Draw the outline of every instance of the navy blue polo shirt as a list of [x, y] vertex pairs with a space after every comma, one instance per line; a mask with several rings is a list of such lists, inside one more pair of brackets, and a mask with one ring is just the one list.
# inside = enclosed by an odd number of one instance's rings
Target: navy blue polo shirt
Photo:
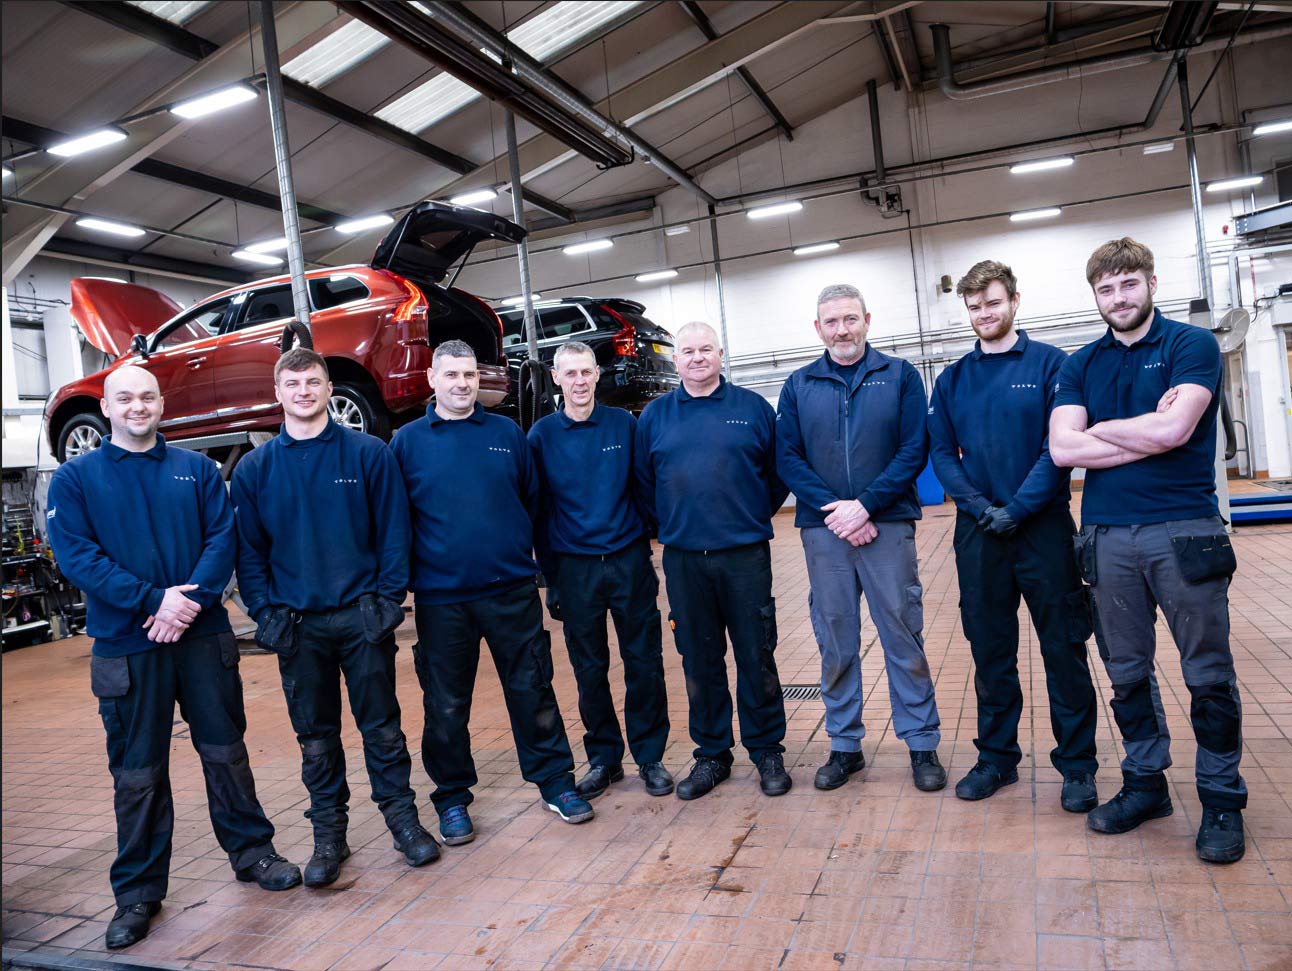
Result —
[[659, 540], [666, 546], [689, 551], [722, 550], [772, 539], [771, 517], [789, 494], [776, 471], [774, 410], [762, 396], [721, 379], [718, 387], [708, 396], [693, 397], [682, 386], [648, 404], [638, 421], [635, 461], [639, 494], [645, 513], [659, 522]]
[[199, 588], [184, 595], [202, 608], [184, 636], [209, 636], [231, 630], [222, 594], [233, 572], [236, 540], [232, 507], [215, 463], [196, 452], [168, 446], [160, 434], [155, 447], [145, 452], [131, 452], [105, 440], [102, 447], [58, 467], [50, 482], [46, 507], [47, 533], [63, 574], [85, 594], [88, 633], [94, 640], [92, 653], [101, 657], [120, 657], [164, 646], [149, 640], [143, 623], [159, 609], [167, 587], [196, 583]]
[[619, 551], [644, 535], [644, 524], [634, 496], [633, 459], [637, 420], [626, 410], [596, 404], [587, 419], [576, 422], [563, 410], [539, 420], [528, 432], [540, 485], [541, 509], [534, 533], [541, 561], [553, 554], [604, 555]]
[[991, 505], [1004, 506], [1020, 521], [1049, 507], [1066, 508], [1070, 500], [1069, 471], [1054, 465], [1048, 450], [1048, 425], [1059, 373], [1068, 355], [1057, 347], [1032, 340], [1020, 329], [1014, 346], [1001, 353], [984, 353], [978, 341], [972, 351], [945, 369], [936, 381], [928, 412], [931, 456], [938, 479], [959, 508], [976, 519]]
[[1086, 408], [1089, 427], [1106, 420], [1132, 418], [1155, 411], [1160, 398], [1169, 388], [1188, 383], [1201, 386], [1213, 392], [1211, 400], [1187, 442], [1177, 448], [1114, 468], [1086, 470], [1082, 501], [1082, 524], [1111, 525], [1138, 525], [1218, 515], [1215, 489], [1216, 421], [1221, 385], [1221, 354], [1214, 336], [1204, 329], [1166, 318], [1155, 308], [1153, 321], [1147, 334], [1129, 347], [1116, 339], [1111, 328], [1101, 338], [1073, 353], [1060, 372], [1055, 406], [1076, 405]]
[[346, 429], [329, 420], [323, 431], [313, 439], [293, 439], [284, 427], [277, 437], [252, 451], [235, 469], [231, 489], [239, 535], [238, 571], [239, 591], [252, 618], [267, 606], [286, 606], [301, 612], [324, 612], [348, 605], [365, 595], [377, 594], [402, 604], [408, 581], [409, 523], [407, 501], [400, 470], [388, 447], [375, 437]]
[[391, 444], [407, 490], [412, 524], [411, 585], [418, 603], [440, 604], [465, 602], [487, 597], [536, 576], [538, 569], [532, 557], [533, 521], [538, 501], [538, 481], [530, 446], [515, 421], [488, 413], [478, 404], [472, 414], [459, 420], [444, 419], [430, 406], [425, 417], [400, 428]]

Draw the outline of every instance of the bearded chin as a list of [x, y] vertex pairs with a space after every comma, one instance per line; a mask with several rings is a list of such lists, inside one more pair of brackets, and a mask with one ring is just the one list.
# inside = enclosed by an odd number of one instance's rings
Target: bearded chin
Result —
[[1105, 322], [1115, 331], [1124, 333], [1132, 331], [1140, 327], [1153, 313], [1154, 308], [1151, 301], [1137, 315], [1125, 324], [1120, 324], [1116, 322], [1114, 318], [1107, 316], [1104, 317]]

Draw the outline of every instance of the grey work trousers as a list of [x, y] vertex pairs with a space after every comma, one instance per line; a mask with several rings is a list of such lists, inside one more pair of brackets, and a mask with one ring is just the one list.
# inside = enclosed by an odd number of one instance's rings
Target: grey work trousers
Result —
[[1114, 690], [1113, 711], [1124, 741], [1123, 775], [1129, 788], [1165, 787], [1164, 770], [1171, 765], [1169, 733], [1155, 673], [1157, 608], [1161, 609], [1181, 657], [1182, 676], [1191, 696], [1190, 716], [1197, 744], [1195, 767], [1197, 789], [1203, 807], [1229, 810], [1245, 808], [1248, 791], [1239, 772], [1241, 753], [1241, 710], [1229, 640], [1228, 590], [1229, 572], [1190, 582], [1184, 571], [1208, 566], [1208, 558], [1223, 553], [1233, 562], [1223, 523], [1219, 516], [1134, 526], [1084, 526], [1076, 543], [1084, 577], [1093, 588], [1096, 610], [1096, 641]]
[[884, 654], [895, 733], [914, 751], [936, 750], [940, 740], [940, 722], [922, 637], [923, 620], [922, 589], [918, 575], [913, 521], [875, 523], [879, 535], [870, 543], [856, 548], [824, 527], [801, 529], [811, 590], [809, 597], [810, 616], [822, 659], [821, 691], [826, 708], [826, 727], [833, 751], [858, 752], [865, 734], [860, 656], [860, 599], [863, 593]]

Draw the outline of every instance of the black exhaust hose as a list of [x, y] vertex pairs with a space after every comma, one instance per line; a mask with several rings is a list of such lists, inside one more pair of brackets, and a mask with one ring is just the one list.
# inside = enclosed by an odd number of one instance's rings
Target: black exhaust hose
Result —
[[1225, 392], [1227, 372], [1227, 367], [1222, 355], [1222, 375], [1220, 408], [1221, 420], [1225, 438], [1225, 448], [1224, 457], [1226, 461], [1232, 460], [1237, 452], [1237, 446], [1236, 431], [1227, 395]]
[[527, 431], [541, 418], [555, 411], [554, 393], [549, 372], [540, 362], [532, 359], [527, 359], [521, 362], [518, 383], [518, 416], [522, 430]]
[[293, 319], [284, 328], [280, 341], [280, 349], [283, 354], [292, 349], [294, 337], [299, 340], [299, 346], [309, 349], [313, 349], [312, 335], [309, 328], [302, 324], [297, 320]]

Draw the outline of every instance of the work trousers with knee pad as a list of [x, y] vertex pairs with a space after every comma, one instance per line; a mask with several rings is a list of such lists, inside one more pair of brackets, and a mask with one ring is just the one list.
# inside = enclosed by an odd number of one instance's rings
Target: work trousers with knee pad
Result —
[[1191, 696], [1190, 715], [1197, 746], [1195, 769], [1197, 790], [1203, 807], [1224, 810], [1243, 809], [1248, 794], [1239, 770], [1241, 754], [1241, 709], [1229, 639], [1228, 589], [1234, 566], [1233, 550], [1219, 516], [1136, 526], [1084, 526], [1076, 543], [1084, 580], [1093, 587], [1096, 607], [1096, 641], [1113, 686], [1113, 713], [1124, 740], [1123, 776], [1129, 788], [1164, 789], [1164, 770], [1171, 765], [1169, 733], [1154, 669], [1156, 613], [1160, 606], [1180, 654], [1183, 677]]
[[424, 714], [422, 757], [426, 771], [437, 787], [431, 797], [438, 813], [473, 802], [472, 788], [479, 782], [470, 746], [469, 720], [482, 639], [486, 641], [501, 683], [523, 779], [537, 786], [546, 802], [574, 789], [573, 758], [554, 690], [550, 635], [543, 629], [542, 609], [534, 581], [527, 580], [491, 596], [464, 602], [441, 604], [418, 603], [414, 608], [419, 642], [413, 647], [416, 669], [423, 692]]
[[203, 767], [210, 818], [217, 840], [235, 870], [249, 866], [273, 851], [273, 829], [257, 799], [244, 736], [246, 727], [237, 643], [231, 631], [158, 646], [148, 651], [117, 658], [91, 657], [91, 683], [107, 735], [109, 767], [113, 777], [118, 850], [109, 874], [117, 906], [161, 900], [166, 896], [174, 825], [174, 810], [168, 767], [176, 702]]
[[860, 600], [864, 594], [884, 655], [895, 734], [913, 751], [936, 750], [940, 740], [940, 722], [930, 670], [924, 650], [922, 588], [918, 575], [914, 521], [876, 522], [877, 538], [858, 548], [822, 526], [801, 529], [810, 585], [809, 613], [821, 656], [821, 689], [826, 708], [826, 728], [834, 751], [859, 752], [864, 734], [860, 653]]
[[614, 768], [622, 763], [625, 746], [609, 684], [610, 658], [606, 614], [612, 618], [624, 667], [625, 696], [624, 719], [629, 748], [638, 766], [662, 760], [670, 728], [662, 656], [661, 618], [657, 603], [659, 584], [651, 559], [650, 540], [643, 538], [620, 550], [607, 555], [560, 555], [556, 583], [566, 644], [578, 686], [579, 710], [585, 728], [584, 745], [589, 763]]
[[958, 512], [954, 538], [962, 623], [974, 659], [979, 758], [1005, 772], [1015, 769], [1023, 757], [1017, 733], [1024, 702], [1018, 672], [1020, 596], [1025, 602], [1037, 634], [1046, 680], [1052, 730], [1057, 744], [1050, 754], [1052, 765], [1062, 773], [1095, 773], [1098, 767], [1095, 744], [1097, 702], [1088, 664], [1086, 642], [1091, 634], [1090, 609], [1074, 560], [1068, 554], [1075, 530], [1068, 508], [1045, 510], [1025, 520], [1013, 537], [995, 537], [977, 526], [974, 517]]
[[347, 832], [350, 791], [346, 779], [346, 761], [341, 739], [341, 680], [344, 676], [350, 708], [362, 738], [365, 764], [373, 798], [392, 833], [418, 820], [414, 795], [410, 783], [411, 761], [401, 723], [401, 712], [395, 689], [395, 657], [397, 649], [393, 632], [374, 629], [358, 603], [330, 611], [298, 614], [294, 650], [279, 654], [279, 666], [288, 712], [302, 752], [302, 779], [310, 795], [310, 807], [304, 815], [310, 820], [317, 841], [343, 840]]
[[742, 742], [755, 764], [765, 755], [782, 753], [786, 724], [783, 697], [774, 655], [777, 639], [775, 604], [771, 594], [770, 546], [765, 542], [730, 549], [704, 552], [664, 548], [663, 561], [670, 611], [669, 622], [683, 664], [689, 703], [689, 727], [696, 758], [709, 758], [729, 766], [733, 763], [732, 701], [728, 685], [726, 654], [729, 637], [737, 674], [737, 706]]

